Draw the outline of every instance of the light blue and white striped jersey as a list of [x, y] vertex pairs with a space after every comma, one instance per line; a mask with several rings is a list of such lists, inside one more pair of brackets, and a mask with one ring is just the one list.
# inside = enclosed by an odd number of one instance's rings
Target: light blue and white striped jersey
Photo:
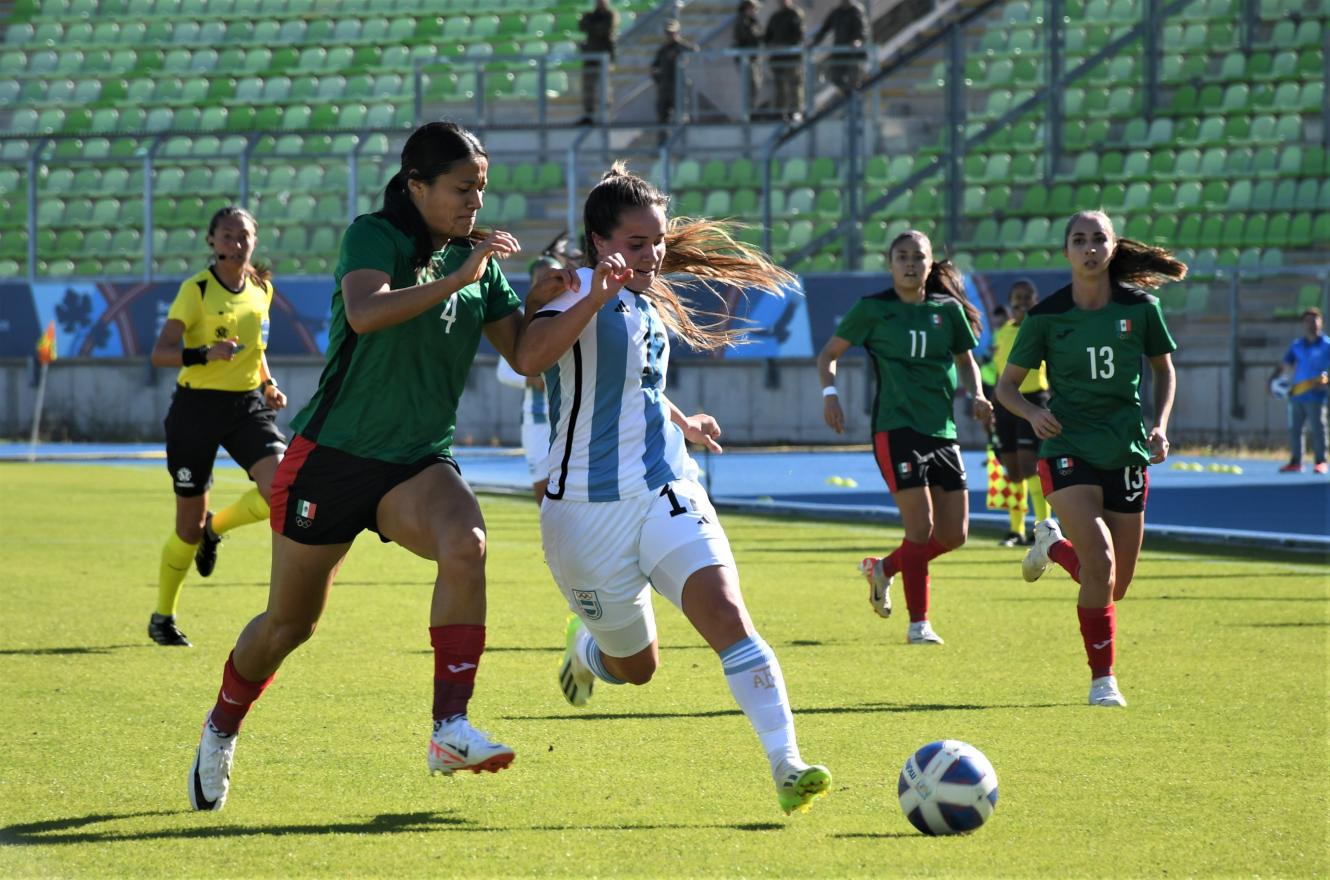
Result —
[[[686, 452], [682, 430], [671, 421], [664, 396], [669, 355], [668, 333], [649, 299], [625, 289], [603, 306], [572, 346], [544, 375], [551, 428], [551, 449], [546, 460], [548, 498], [587, 501], [615, 501], [659, 490], [666, 483], [697, 472]], [[579, 269], [580, 292], [567, 291], [537, 313], [562, 312], [584, 298], [592, 286], [592, 269]]]

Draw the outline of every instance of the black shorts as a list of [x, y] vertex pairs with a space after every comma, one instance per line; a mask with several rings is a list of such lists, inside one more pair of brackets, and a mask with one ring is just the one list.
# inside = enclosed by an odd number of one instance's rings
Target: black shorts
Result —
[[893, 492], [903, 489], [932, 486], [948, 491], [967, 490], [967, 480], [959, 446], [954, 440], [929, 436], [907, 427], [874, 433], [874, 449], [876, 461], [889, 489]]
[[173, 478], [175, 495], [182, 497], [197, 497], [207, 492], [211, 485], [213, 468], [218, 448], [223, 447], [237, 464], [247, 472], [259, 461], [269, 456], [282, 454], [286, 447], [285, 438], [275, 426], [276, 413], [267, 405], [262, 393], [257, 390], [244, 392], [193, 389], [177, 385], [164, 423], [166, 439], [167, 467]]
[[[995, 406], [995, 416], [997, 444], [996, 448], [999, 454], [1013, 453], [1022, 450], [1037, 451], [1040, 442], [1031, 424], [1025, 419], [1013, 413], [998, 402]], [[1048, 391], [1038, 391], [1021, 394], [1024, 399], [1040, 407], [1047, 407], [1049, 398]]]
[[1039, 459], [1037, 468], [1044, 494], [1048, 496], [1058, 490], [1076, 485], [1092, 485], [1101, 487], [1103, 494], [1104, 510], [1119, 513], [1144, 513], [1148, 494], [1148, 469], [1141, 464], [1111, 469], [1099, 469], [1081, 460], [1066, 455]]
[[460, 467], [452, 457], [441, 453], [427, 456], [409, 464], [392, 463], [358, 456], [325, 446], [319, 446], [297, 433], [274, 478], [270, 501], [270, 522], [273, 530], [301, 544], [316, 545], [349, 543], [364, 529], [375, 531], [385, 543], [392, 539], [379, 533], [377, 525], [377, 505], [389, 491], [437, 463], [447, 463], [460, 473]]

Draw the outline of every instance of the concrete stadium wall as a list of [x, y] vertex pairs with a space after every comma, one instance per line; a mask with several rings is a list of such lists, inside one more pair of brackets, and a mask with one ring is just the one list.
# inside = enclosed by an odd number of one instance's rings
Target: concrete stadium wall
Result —
[[[865, 443], [869, 436], [868, 410], [873, 390], [861, 360], [842, 360], [838, 383], [847, 417], [847, 434], [837, 437], [822, 423], [822, 399], [812, 361], [802, 360], [720, 361], [678, 360], [671, 364], [670, 397], [686, 411], [706, 411], [717, 417], [724, 432], [721, 442], [739, 445], [791, 443], [808, 444]], [[50, 368], [42, 428], [43, 437], [58, 440], [160, 442], [176, 371], [151, 369], [144, 359], [60, 359]], [[1179, 390], [1170, 438], [1175, 443], [1282, 448], [1287, 442], [1285, 405], [1265, 392], [1270, 364], [1243, 366], [1239, 395], [1246, 417], [1230, 416], [1229, 366], [1225, 363], [1179, 365]], [[458, 443], [471, 445], [518, 444], [521, 393], [496, 382], [493, 357], [481, 356], [472, 371], [459, 413]], [[29, 434], [35, 397], [35, 368], [29, 359], [0, 360], [0, 436], [24, 440]], [[272, 357], [271, 368], [293, 404], [278, 418], [283, 430], [315, 390], [323, 361], [304, 357]], [[961, 418], [961, 443], [971, 449], [981, 446], [984, 438], [973, 420]]]

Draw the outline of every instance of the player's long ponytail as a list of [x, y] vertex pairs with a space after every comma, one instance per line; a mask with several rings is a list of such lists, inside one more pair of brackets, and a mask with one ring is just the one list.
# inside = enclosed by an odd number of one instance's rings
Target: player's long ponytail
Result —
[[[1114, 232], [1116, 242], [1113, 255], [1109, 264], [1110, 279], [1114, 284], [1141, 288], [1156, 289], [1170, 282], [1182, 280], [1186, 276], [1188, 267], [1167, 250], [1128, 238], [1118, 238]], [[1085, 217], [1099, 217], [1109, 230], [1114, 231], [1111, 219], [1101, 211], [1081, 211], [1069, 218], [1064, 234], [1064, 250], [1070, 237], [1072, 227], [1076, 221]]]
[[[670, 218], [665, 235], [665, 256], [650, 293], [660, 308], [661, 319], [673, 333], [695, 349], [712, 350], [738, 342], [744, 330], [727, 329], [730, 314], [699, 309], [681, 298], [678, 284], [665, 276], [689, 275], [703, 282], [703, 286], [720, 300], [716, 286], [766, 290], [781, 296], [783, 286], [795, 281], [791, 274], [773, 263], [763, 252], [735, 238], [731, 224], [703, 218]], [[649, 182], [627, 171], [625, 164], [616, 162], [589, 194], [584, 209], [584, 253], [589, 267], [599, 262], [592, 235], [609, 238], [619, 224], [623, 211], [637, 208], [668, 207], [669, 198]]]
[[[931, 293], [944, 295], [953, 299], [961, 306], [975, 336], [979, 337], [982, 333], [982, 319], [978, 309], [967, 297], [963, 278], [958, 268], [949, 259], [944, 259], [933, 261], [924, 286], [925, 295]], [[888, 249], [888, 256], [900, 241], [912, 238], [918, 238], [928, 245], [929, 253], [932, 254], [932, 244], [927, 235], [917, 230], [909, 230], [897, 236], [891, 243]]]
[[436, 249], [431, 232], [409, 194], [408, 181], [414, 179], [429, 184], [440, 175], [448, 173], [456, 162], [489, 157], [477, 137], [469, 131], [450, 121], [438, 121], [425, 124], [412, 133], [403, 146], [400, 169], [389, 181], [384, 190], [382, 210], [377, 214], [401, 230], [414, 244], [412, 266], [418, 271], [427, 265]]

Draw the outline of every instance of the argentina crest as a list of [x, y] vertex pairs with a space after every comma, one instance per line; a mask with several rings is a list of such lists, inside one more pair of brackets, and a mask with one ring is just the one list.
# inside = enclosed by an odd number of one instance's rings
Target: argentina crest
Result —
[[592, 590], [573, 590], [574, 598], [588, 620], [596, 620], [601, 618], [603, 613], [596, 591]]

